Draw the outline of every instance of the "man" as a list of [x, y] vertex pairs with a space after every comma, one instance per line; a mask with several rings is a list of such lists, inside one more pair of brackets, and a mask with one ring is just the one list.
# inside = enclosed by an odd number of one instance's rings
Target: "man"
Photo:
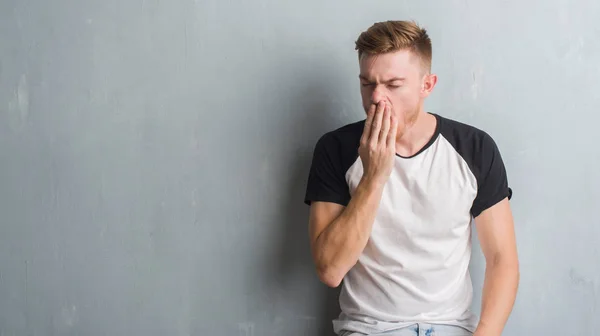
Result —
[[[512, 308], [517, 291], [519, 274], [513, 222], [509, 201], [512, 194], [499, 150], [491, 137], [479, 129], [424, 111], [424, 100], [436, 86], [437, 76], [431, 73], [432, 47], [427, 32], [411, 21], [378, 22], [361, 34], [356, 42], [359, 57], [361, 92], [366, 119], [327, 133], [317, 141], [310, 171], [305, 202], [311, 206], [309, 227], [311, 247], [319, 279], [334, 288], [344, 281], [340, 297], [341, 315], [333, 322], [335, 332], [340, 335], [463, 335], [500, 336]], [[481, 316], [478, 322], [471, 310], [472, 286], [468, 267], [471, 255], [471, 224], [473, 218], [486, 262]]]

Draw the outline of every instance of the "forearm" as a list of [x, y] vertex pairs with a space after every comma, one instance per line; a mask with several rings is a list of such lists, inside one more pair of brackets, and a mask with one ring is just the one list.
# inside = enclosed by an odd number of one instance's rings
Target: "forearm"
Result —
[[519, 279], [519, 271], [517, 262], [505, 262], [499, 260], [486, 266], [484, 285], [482, 299], [482, 305], [480, 321], [474, 336], [500, 336], [507, 320], [513, 307], [517, 291]]
[[351, 200], [340, 216], [331, 223], [317, 238], [314, 251], [317, 270], [322, 281], [332, 287], [337, 287], [347, 272], [354, 266], [363, 250], [370, 236], [373, 224], [383, 191], [383, 184], [365, 178], [359, 183]]

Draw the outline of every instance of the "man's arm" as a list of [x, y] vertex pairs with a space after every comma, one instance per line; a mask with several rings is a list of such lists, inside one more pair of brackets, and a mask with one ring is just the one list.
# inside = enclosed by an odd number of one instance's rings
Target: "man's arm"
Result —
[[345, 208], [341, 205], [330, 202], [312, 202], [309, 226], [309, 232], [312, 252], [319, 277], [324, 283], [331, 287], [338, 287], [346, 273], [354, 266], [367, 243], [381, 198], [384, 187], [391, 173], [396, 153], [395, 149], [398, 120], [393, 115], [390, 106], [386, 106], [386, 102], [381, 102], [377, 105], [373, 105], [369, 110], [358, 150], [360, 158], [363, 164], [363, 175], [352, 197]]
[[344, 276], [357, 261], [368, 241], [382, 194], [383, 184], [363, 179], [359, 184], [347, 208], [335, 203], [325, 202], [312, 202], [309, 223], [309, 231], [312, 253], [320, 280], [331, 287], [337, 287], [341, 282]]
[[513, 219], [508, 199], [506, 198], [483, 212], [475, 219], [476, 227], [481, 247], [486, 260], [486, 267], [482, 301], [481, 318], [474, 336], [500, 336], [512, 309], [516, 296], [519, 279], [519, 267]]

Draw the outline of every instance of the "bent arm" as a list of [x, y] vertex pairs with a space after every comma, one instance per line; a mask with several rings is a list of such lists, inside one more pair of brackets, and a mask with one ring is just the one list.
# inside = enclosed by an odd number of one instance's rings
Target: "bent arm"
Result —
[[382, 194], [384, 184], [363, 178], [357, 187], [354, 194], [347, 207], [335, 203], [325, 202], [313, 202], [310, 213], [309, 232], [313, 257], [320, 280], [330, 287], [338, 287], [345, 275], [356, 263], [368, 241]]

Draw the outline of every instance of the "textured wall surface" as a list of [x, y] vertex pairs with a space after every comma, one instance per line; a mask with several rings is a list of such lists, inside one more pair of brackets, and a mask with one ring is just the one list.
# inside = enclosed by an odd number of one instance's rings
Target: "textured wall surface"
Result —
[[[307, 234], [307, 210], [301, 202], [314, 143], [323, 132], [362, 118], [357, 76], [358, 68], [353, 43], [359, 33], [375, 21], [412, 18], [428, 28], [434, 44], [434, 70], [441, 80], [427, 103], [428, 110], [483, 128], [495, 138], [504, 156], [512, 189], [522, 272], [520, 295], [504, 335], [596, 335], [600, 329], [600, 220], [597, 214], [600, 197], [600, 155], [598, 129], [600, 105], [600, 1], [340, 1], [94, 0], [86, 1], [0, 0], [0, 335], [146, 335], [266, 336], [329, 335], [336, 308], [335, 292], [318, 283], [310, 259]], [[472, 263], [475, 292], [474, 309], [479, 310], [484, 264], [478, 245]]]

